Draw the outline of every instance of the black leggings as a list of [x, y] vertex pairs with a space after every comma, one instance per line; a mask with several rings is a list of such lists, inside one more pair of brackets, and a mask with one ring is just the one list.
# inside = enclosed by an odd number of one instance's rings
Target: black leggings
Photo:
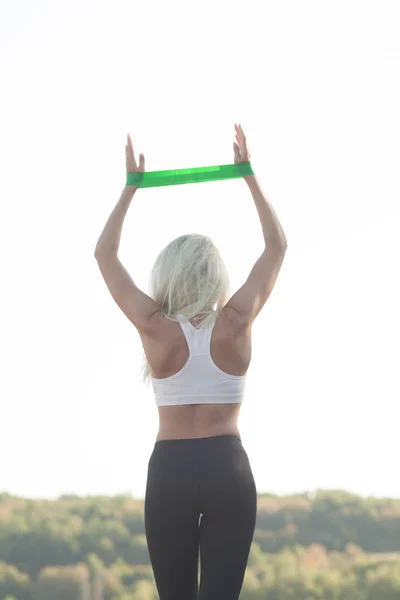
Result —
[[[160, 600], [237, 600], [242, 586], [255, 527], [257, 504], [256, 487], [247, 454], [239, 438], [231, 435], [204, 438], [157, 441], [149, 461], [145, 505], [145, 526], [149, 553]], [[200, 558], [200, 589], [198, 589], [198, 578], [199, 554]]]

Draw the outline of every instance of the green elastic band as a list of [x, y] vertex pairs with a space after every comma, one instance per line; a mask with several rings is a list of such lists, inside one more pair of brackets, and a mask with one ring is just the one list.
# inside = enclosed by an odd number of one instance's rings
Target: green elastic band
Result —
[[187, 169], [156, 171], [142, 173], [140, 172], [127, 172], [127, 178], [126, 185], [131, 186], [137, 186], [141, 188], [182, 184], [206, 182], [237, 178], [245, 176], [254, 175], [250, 162], [244, 162], [244, 163], [205, 167]]

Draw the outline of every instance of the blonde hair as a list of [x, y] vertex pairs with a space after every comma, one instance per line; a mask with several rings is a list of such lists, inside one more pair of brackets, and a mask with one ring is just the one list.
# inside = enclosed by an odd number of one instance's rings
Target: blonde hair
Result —
[[[181, 314], [189, 321], [198, 315], [206, 315], [199, 327], [207, 325], [215, 320], [227, 302], [230, 294], [228, 273], [219, 251], [209, 237], [199, 234], [187, 234], [178, 237], [169, 243], [159, 254], [152, 269], [150, 277], [150, 295], [161, 307], [165, 317], [176, 321], [177, 314]], [[151, 375], [151, 370], [145, 353], [142, 371], [144, 382], [149, 382]]]

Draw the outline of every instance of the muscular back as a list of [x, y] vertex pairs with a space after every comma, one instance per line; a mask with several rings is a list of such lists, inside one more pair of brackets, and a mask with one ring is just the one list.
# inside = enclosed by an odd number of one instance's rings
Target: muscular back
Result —
[[[222, 435], [240, 435], [238, 428], [238, 420], [241, 404], [216, 404], [173, 406], [158, 407], [159, 415], [159, 429], [157, 440], [167, 439], [194, 438]], [[245, 375], [251, 359], [251, 328], [245, 325], [235, 310], [226, 307], [218, 317], [213, 330], [210, 346], [212, 359], [221, 370], [233, 375]], [[187, 362], [189, 355], [186, 339], [179, 324], [162, 317], [160, 313], [154, 316], [154, 325], [147, 335], [140, 334], [153, 377], [160, 378], [168, 377], [178, 372]]]
[[[247, 371], [251, 358], [251, 328], [244, 323], [235, 310], [226, 307], [217, 318], [212, 334], [210, 349], [213, 362], [223, 371], [232, 375], [244, 375]], [[157, 378], [164, 378], [173, 375], [182, 369], [189, 357], [189, 351], [185, 337], [179, 324], [159, 315], [154, 315], [154, 326], [145, 334], [141, 335], [143, 346], [151, 368], [152, 375]]]

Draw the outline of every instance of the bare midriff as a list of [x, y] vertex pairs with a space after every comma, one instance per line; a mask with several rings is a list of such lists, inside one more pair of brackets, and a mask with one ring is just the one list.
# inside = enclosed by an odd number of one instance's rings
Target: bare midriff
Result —
[[238, 420], [241, 404], [200, 404], [180, 406], [170, 406], [158, 407], [159, 415], [159, 429], [156, 441], [171, 439], [179, 439], [200, 438], [224, 435], [235, 435], [240, 438], [238, 426]]

